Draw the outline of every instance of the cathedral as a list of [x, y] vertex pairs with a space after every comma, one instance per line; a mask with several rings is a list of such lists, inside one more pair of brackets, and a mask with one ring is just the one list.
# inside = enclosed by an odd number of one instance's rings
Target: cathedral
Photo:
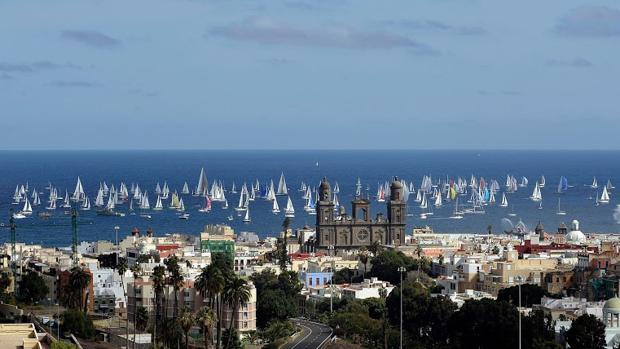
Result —
[[390, 186], [390, 195], [386, 203], [387, 209], [387, 218], [381, 213], [377, 214], [375, 220], [371, 218], [371, 204], [368, 199], [358, 198], [352, 201], [352, 210], [349, 216], [342, 205], [336, 213], [329, 182], [324, 178], [321, 182], [319, 190], [319, 200], [316, 205], [316, 225], [315, 250], [328, 250], [357, 249], [364, 246], [368, 247], [376, 242], [382, 245], [404, 245], [405, 239], [406, 217], [406, 203], [403, 197], [403, 187], [398, 178], [394, 178]]

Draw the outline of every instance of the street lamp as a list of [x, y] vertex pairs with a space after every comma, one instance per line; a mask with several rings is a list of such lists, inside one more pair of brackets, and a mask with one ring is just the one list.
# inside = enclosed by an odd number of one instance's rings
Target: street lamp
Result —
[[518, 283], [518, 299], [519, 297], [518, 304], [518, 313], [519, 311], [518, 326], [519, 333], [518, 342], [518, 348], [521, 349], [522, 347], [522, 340], [521, 336], [522, 332], [521, 317], [521, 284], [523, 280], [522, 276], [518, 276], [514, 279], [516, 279]]
[[406, 268], [402, 266], [398, 268], [398, 271], [400, 275], [400, 349], [404, 348], [403, 347], [403, 295], [404, 291], [403, 286], [403, 273], [407, 272], [406, 271]]
[[120, 251], [118, 243], [118, 232], [120, 228], [119, 226], [115, 226], [114, 228], [115, 232], [116, 244], [116, 264], [118, 267], [118, 260]]

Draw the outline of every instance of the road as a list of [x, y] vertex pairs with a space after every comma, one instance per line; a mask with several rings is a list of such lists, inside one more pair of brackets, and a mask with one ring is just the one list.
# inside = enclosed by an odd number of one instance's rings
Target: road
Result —
[[302, 319], [292, 319], [293, 323], [294, 323], [303, 329], [302, 333], [293, 341], [283, 346], [282, 349], [317, 349], [332, 335], [332, 330], [329, 326]]

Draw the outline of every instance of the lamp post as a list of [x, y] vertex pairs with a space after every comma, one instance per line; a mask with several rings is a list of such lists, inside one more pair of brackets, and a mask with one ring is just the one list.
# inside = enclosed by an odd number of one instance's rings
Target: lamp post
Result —
[[403, 273], [407, 272], [406, 271], [406, 268], [401, 266], [401, 267], [397, 268], [400, 275], [400, 349], [404, 348], [403, 347], [403, 295], [404, 297], [403, 292], [404, 291], [403, 286]]
[[518, 305], [518, 310], [519, 314], [518, 323], [518, 329], [519, 333], [518, 342], [518, 348], [521, 349], [522, 347], [522, 334], [521, 313], [521, 286], [522, 280], [523, 280], [521, 276], [517, 276], [516, 279], [518, 283], [518, 298], [519, 296]]
[[118, 261], [120, 250], [118, 244], [118, 232], [120, 228], [119, 226], [115, 226], [114, 228], [115, 232], [116, 250], [116, 264], [118, 267]]

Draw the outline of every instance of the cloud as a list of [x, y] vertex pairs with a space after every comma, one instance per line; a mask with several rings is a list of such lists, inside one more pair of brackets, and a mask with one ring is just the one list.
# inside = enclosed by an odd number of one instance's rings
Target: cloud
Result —
[[478, 26], [455, 26], [440, 21], [432, 20], [409, 20], [405, 19], [403, 20], [394, 20], [382, 22], [382, 25], [389, 27], [397, 27], [415, 31], [439, 32], [444, 33], [467, 36], [479, 36], [486, 35], [487, 31], [483, 28]]
[[620, 36], [620, 10], [601, 6], [581, 6], [570, 11], [565, 15], [559, 19], [554, 29], [556, 33], [567, 36], [586, 37], [607, 37]]
[[39, 61], [31, 63], [14, 63], [0, 62], [0, 72], [11, 73], [30, 73], [51, 70], [67, 68], [68, 69], [81, 69], [81, 67], [70, 63], [60, 64], [48, 61]]
[[545, 64], [546, 66], [555, 67], [565, 67], [584, 68], [588, 68], [592, 66], [592, 62], [586, 59], [582, 58], [576, 58], [572, 60], [565, 60], [551, 59], [546, 61]]
[[299, 28], [288, 24], [279, 22], [266, 18], [250, 17], [239, 23], [212, 28], [209, 33], [215, 36], [237, 41], [255, 42], [260, 44], [306, 46], [315, 47], [357, 49], [381, 49], [404, 48], [412, 49], [416, 54], [438, 54], [435, 50], [425, 44], [417, 42], [405, 36], [381, 32], [369, 31], [361, 31], [347, 27], [336, 27], [316, 29]]
[[61, 38], [74, 41], [89, 46], [98, 48], [107, 49], [115, 48], [121, 45], [121, 41], [99, 32], [95, 31], [73, 30], [66, 30], [61, 33]]
[[49, 85], [56, 87], [75, 87], [90, 88], [102, 86], [99, 83], [86, 81], [68, 81], [58, 80], [56, 81], [52, 81]]

